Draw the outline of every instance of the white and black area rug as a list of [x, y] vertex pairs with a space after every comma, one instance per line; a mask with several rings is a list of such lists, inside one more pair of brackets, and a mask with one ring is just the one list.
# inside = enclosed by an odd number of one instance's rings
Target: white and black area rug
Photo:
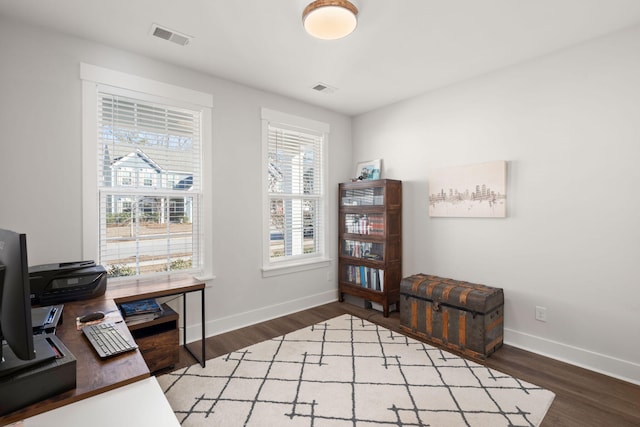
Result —
[[539, 426], [555, 396], [552, 392], [472, 362], [350, 315], [344, 315], [209, 361], [204, 369], [198, 364], [161, 376], [158, 380], [177, 416], [183, 426], [275, 426], [335, 427], [360, 426], [490, 426]]

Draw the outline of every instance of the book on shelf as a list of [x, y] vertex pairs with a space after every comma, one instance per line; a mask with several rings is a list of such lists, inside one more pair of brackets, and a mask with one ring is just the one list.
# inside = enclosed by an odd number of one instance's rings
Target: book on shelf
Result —
[[371, 288], [375, 290], [380, 290], [379, 283], [379, 270], [374, 268], [371, 274]]
[[373, 215], [369, 217], [369, 234], [376, 235], [384, 235], [384, 218], [381, 216], [375, 216]]
[[161, 316], [162, 311], [157, 313], [150, 313], [139, 315], [134, 315], [124, 319], [126, 325], [130, 326], [151, 321]]
[[162, 309], [160, 305], [155, 299], [144, 299], [120, 304], [120, 308], [125, 316], [137, 315], [160, 312]]
[[361, 286], [361, 287], [378, 291], [384, 291], [384, 270], [370, 267], [362, 266], [346, 265], [346, 278], [348, 282]]
[[163, 310], [160, 304], [154, 299], [147, 299], [143, 300], [135, 301], [120, 304], [120, 308], [126, 324], [132, 325], [149, 321], [159, 317], [162, 315]]
[[348, 214], [345, 218], [346, 233], [365, 235], [384, 235], [384, 217], [381, 215], [368, 215]]

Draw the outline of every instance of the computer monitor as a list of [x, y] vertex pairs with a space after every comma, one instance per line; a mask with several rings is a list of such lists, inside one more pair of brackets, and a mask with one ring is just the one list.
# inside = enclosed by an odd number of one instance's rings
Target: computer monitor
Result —
[[3, 340], [0, 356], [0, 378], [9, 371], [15, 370], [16, 358], [22, 360], [32, 360], [36, 358], [33, 335], [31, 313], [30, 292], [26, 240], [26, 235], [7, 230], [0, 229], [0, 336]]
[[29, 277], [27, 257], [26, 235], [0, 229], [0, 337], [2, 341], [0, 357], [0, 416], [76, 387], [76, 359], [56, 336], [52, 334], [33, 335]]

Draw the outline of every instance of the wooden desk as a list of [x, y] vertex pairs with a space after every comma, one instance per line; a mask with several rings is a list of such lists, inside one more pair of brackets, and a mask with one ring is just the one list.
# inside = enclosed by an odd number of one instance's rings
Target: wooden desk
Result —
[[[205, 359], [204, 332], [204, 294], [205, 284], [189, 276], [168, 279], [139, 280], [109, 288], [104, 296], [88, 300], [64, 303], [62, 321], [55, 333], [76, 358], [76, 388], [0, 417], [0, 426], [27, 418], [43, 412], [81, 400], [140, 380], [150, 376], [149, 370], [139, 350], [129, 352], [105, 359], [100, 359], [96, 352], [76, 326], [76, 318], [87, 313], [95, 311], [112, 312], [118, 311], [117, 303], [148, 298], [156, 298], [184, 294], [183, 326], [186, 326], [186, 293], [201, 291], [202, 347], [200, 363], [204, 366]], [[124, 326], [123, 331], [130, 335], [128, 329]], [[199, 359], [187, 348], [197, 361]], [[184, 342], [186, 348], [186, 332]]]
[[62, 426], [67, 427], [112, 427], [122, 425], [126, 426], [179, 427], [180, 424], [155, 377], [151, 377], [107, 392], [100, 395], [49, 411], [24, 420], [20, 427]]
[[[155, 279], [143, 279], [124, 283], [107, 290], [106, 297], [114, 300], [117, 304], [144, 299], [165, 297], [182, 294], [183, 296], [183, 308], [182, 312], [183, 328], [183, 346], [204, 368], [206, 363], [205, 344], [205, 284], [189, 276], [179, 276], [161, 280]], [[186, 295], [193, 292], [200, 292], [201, 312], [201, 353], [199, 358], [187, 345], [186, 329], [187, 315], [186, 303], [187, 301]]]

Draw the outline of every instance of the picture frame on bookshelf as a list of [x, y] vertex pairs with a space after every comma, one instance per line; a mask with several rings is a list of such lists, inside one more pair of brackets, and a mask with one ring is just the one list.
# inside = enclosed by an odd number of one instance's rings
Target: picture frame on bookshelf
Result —
[[357, 163], [355, 173], [357, 180], [372, 180], [381, 179], [382, 176], [381, 171], [382, 159], [377, 159], [373, 160], [363, 161]]

